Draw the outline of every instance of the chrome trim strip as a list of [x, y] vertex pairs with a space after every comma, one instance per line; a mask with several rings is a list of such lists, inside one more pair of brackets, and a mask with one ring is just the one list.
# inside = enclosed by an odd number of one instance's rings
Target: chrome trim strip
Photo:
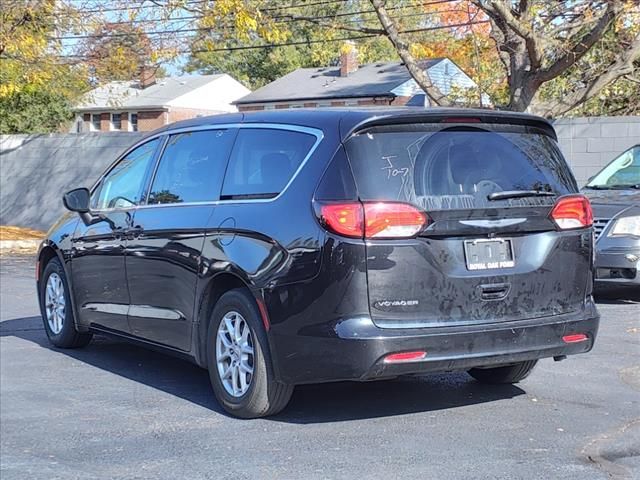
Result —
[[208, 201], [206, 202], [189, 202], [175, 203], [153, 204], [147, 204], [141, 205], [136, 207], [136, 210], [141, 210], [153, 208], [179, 207], [196, 206], [210, 206], [219, 204], [222, 201]]
[[139, 318], [150, 318], [168, 320], [185, 320], [186, 318], [182, 313], [177, 310], [166, 308], [155, 307], [144, 305], [133, 305], [104, 303], [87, 303], [82, 308], [86, 310], [124, 316], [131, 316]]
[[83, 309], [93, 311], [104, 313], [126, 316], [129, 310], [129, 305], [123, 304], [101, 303], [88, 303], [82, 306]]
[[522, 223], [526, 221], [526, 218], [512, 218], [510, 219], [486, 220], [459, 220], [459, 223], [468, 226], [487, 228], [505, 227], [514, 225]]
[[93, 210], [94, 212], [105, 213], [124, 210], [131, 210], [166, 207], [227, 204], [252, 203], [266, 203], [275, 201], [281, 197], [297, 177], [299, 173], [313, 154], [325, 136], [321, 130], [314, 128], [290, 124], [264, 123], [230, 123], [228, 124], [210, 124], [191, 127], [187, 127], [164, 131], [152, 136], [145, 138], [128, 149], [115, 161], [95, 183], [91, 190], [95, 188], [115, 165], [131, 151], [140, 146], [159, 137], [166, 136], [165, 142], [160, 146], [161, 150], [154, 171], [150, 186], [151, 187], [169, 136], [175, 134], [197, 131], [215, 130], [236, 128], [241, 129], [247, 128], [258, 129], [274, 129], [292, 131], [315, 135], [316, 141], [288, 182], [277, 196], [267, 199], [244, 199], [221, 200], [206, 202], [191, 202], [164, 204], [144, 204], [133, 207]]
[[185, 320], [185, 316], [177, 310], [166, 308], [154, 307], [146, 305], [130, 305], [128, 314], [130, 317], [145, 318], [150, 318], [166, 320]]

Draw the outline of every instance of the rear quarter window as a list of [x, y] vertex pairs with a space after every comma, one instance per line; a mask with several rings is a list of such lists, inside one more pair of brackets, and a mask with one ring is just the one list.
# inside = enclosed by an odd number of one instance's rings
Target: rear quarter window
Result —
[[311, 150], [316, 141], [316, 136], [309, 134], [292, 130], [242, 128], [238, 134], [231, 155], [227, 169], [222, 190], [222, 199], [245, 198], [272, 198], [277, 196], [289, 182]]
[[326, 170], [316, 190], [314, 197], [317, 200], [337, 201], [338, 200], [357, 200], [357, 190], [344, 148], [341, 145]]
[[554, 140], [543, 132], [523, 126], [485, 125], [481, 127], [454, 126], [443, 129], [441, 124], [413, 124], [373, 128], [356, 134], [345, 143], [361, 200], [392, 200], [409, 202], [429, 210], [503, 207], [507, 205], [529, 205], [554, 204], [554, 197], [536, 197], [490, 201], [486, 198], [491, 193], [500, 191], [542, 189], [562, 195], [577, 191], [576, 183]]

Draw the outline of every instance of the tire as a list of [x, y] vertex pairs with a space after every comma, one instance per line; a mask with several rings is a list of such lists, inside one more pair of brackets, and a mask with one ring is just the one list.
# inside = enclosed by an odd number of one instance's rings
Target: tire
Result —
[[[276, 414], [283, 410], [290, 400], [294, 387], [275, 381], [266, 333], [254, 298], [246, 289], [235, 289], [223, 294], [214, 307], [207, 331], [207, 365], [211, 382], [215, 396], [224, 409], [231, 415], [241, 418], [258, 418]], [[235, 361], [238, 370], [237, 377], [230, 365]], [[252, 367], [252, 375], [241, 368]], [[230, 330], [234, 331], [237, 340], [232, 339]], [[248, 349], [252, 350], [252, 354], [245, 353]], [[240, 330], [234, 330], [238, 323]], [[245, 379], [243, 386], [241, 376]]]
[[469, 370], [468, 373], [479, 382], [490, 384], [510, 384], [517, 383], [526, 378], [531, 372], [537, 363], [537, 360], [531, 360], [517, 363], [512, 365], [490, 368], [474, 368]]
[[[86, 346], [91, 340], [93, 334], [77, 332], [68, 284], [63, 267], [58, 258], [53, 258], [45, 267], [39, 284], [40, 294], [40, 307], [45, 330], [49, 341], [55, 346], [61, 348], [78, 348]], [[57, 317], [53, 316], [50, 299], [56, 297], [55, 304], [59, 306]], [[60, 288], [56, 291], [59, 295], [47, 295], [50, 279], [52, 288], [56, 285]], [[65, 304], [60, 307], [62, 298]]]

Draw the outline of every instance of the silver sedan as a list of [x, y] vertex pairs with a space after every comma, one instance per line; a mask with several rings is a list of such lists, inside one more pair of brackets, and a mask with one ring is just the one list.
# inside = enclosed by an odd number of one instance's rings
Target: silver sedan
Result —
[[590, 198], [594, 213], [594, 226], [596, 238], [596, 285], [631, 285], [640, 287], [640, 145], [636, 145], [616, 158], [591, 179], [584, 188], [584, 193]]

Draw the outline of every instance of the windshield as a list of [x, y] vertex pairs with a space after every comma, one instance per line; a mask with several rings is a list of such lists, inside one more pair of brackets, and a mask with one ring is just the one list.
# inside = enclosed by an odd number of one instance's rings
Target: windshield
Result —
[[587, 188], [598, 189], [637, 188], [640, 184], [640, 144], [626, 151], [615, 159], [594, 177], [586, 186]]
[[[555, 142], [546, 134], [519, 126], [485, 125], [481, 128], [462, 126], [444, 128], [441, 124], [413, 124], [371, 128], [355, 135], [345, 143], [360, 197], [364, 200], [392, 200], [409, 202], [428, 210], [466, 209], [511, 206], [552, 205], [558, 196], [573, 192], [578, 188]], [[527, 194], [522, 198], [513, 198], [512, 191], [525, 191], [540, 195]], [[497, 192], [511, 193], [505, 197], [492, 195]]]

